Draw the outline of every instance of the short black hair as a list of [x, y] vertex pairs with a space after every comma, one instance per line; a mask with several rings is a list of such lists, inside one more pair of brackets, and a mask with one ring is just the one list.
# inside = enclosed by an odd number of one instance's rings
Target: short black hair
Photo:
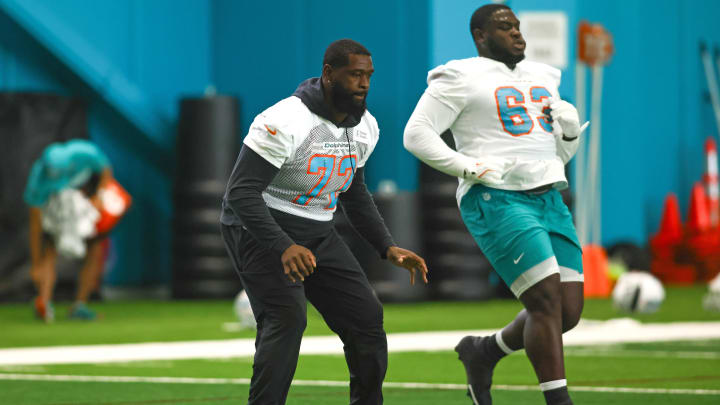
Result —
[[502, 4], [490, 3], [492, 4], [487, 4], [478, 8], [473, 14], [470, 21], [470, 30], [472, 35], [474, 29], [484, 29], [488, 21], [490, 16], [495, 12], [501, 9], [505, 9], [512, 10], [506, 5]]
[[371, 53], [360, 43], [351, 39], [341, 39], [333, 42], [328, 46], [324, 54], [323, 65], [329, 65], [334, 68], [339, 68], [349, 64], [349, 54], [355, 54], [371, 56]]

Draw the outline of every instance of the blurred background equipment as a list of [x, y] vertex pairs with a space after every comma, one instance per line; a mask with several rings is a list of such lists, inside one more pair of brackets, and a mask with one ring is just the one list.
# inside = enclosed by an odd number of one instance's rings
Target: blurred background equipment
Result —
[[[716, 66], [713, 66], [713, 60], [705, 41], [700, 41], [700, 53], [711, 102], [712, 107], [714, 114], [716, 126], [716, 130], [720, 131], [720, 91], [718, 84], [716, 73]], [[720, 65], [720, 50], [716, 45], [715, 50], [716, 61], [717, 60]]]
[[584, 284], [584, 296], [587, 298], [604, 298], [609, 297], [612, 290], [612, 283], [609, 271], [607, 254], [605, 250], [601, 245], [593, 244], [587, 244], [583, 246], [583, 255], [582, 260], [583, 264]]
[[[17, 300], [28, 301], [34, 294], [29, 272], [30, 260], [28, 245], [29, 236], [28, 225], [28, 207], [23, 200], [23, 194], [32, 164], [41, 154], [45, 147], [54, 142], [62, 142], [75, 138], [88, 139], [86, 103], [80, 99], [47, 93], [0, 92], [0, 301]], [[76, 264], [69, 260], [61, 260], [58, 264], [58, 275], [56, 295], [61, 298], [71, 298], [75, 287]]]
[[650, 271], [651, 254], [649, 249], [629, 241], [623, 241], [610, 245], [607, 249], [607, 254], [610, 261], [621, 263], [624, 268], [635, 270]]
[[720, 312], [720, 274], [708, 283], [708, 290], [707, 294], [703, 298], [703, 306], [705, 310]]
[[220, 234], [219, 220], [221, 209], [221, 201], [229, 175], [238, 152], [238, 100], [227, 96], [213, 96], [197, 98], [186, 98], [180, 101], [180, 117], [178, 126], [177, 157], [174, 193], [173, 238], [173, 298], [233, 298], [242, 285], [231, 264]]
[[695, 276], [695, 269], [687, 259], [683, 246], [684, 232], [678, 200], [674, 193], [669, 193], [665, 200], [662, 217], [657, 233], [650, 238], [650, 246], [652, 254], [651, 271], [665, 283], [682, 284], [693, 283]]
[[246, 292], [243, 290], [236, 295], [233, 307], [234, 313], [239, 322], [240, 329], [257, 329], [257, 323], [251, 307], [249, 299]]
[[86, 256], [86, 247], [85, 240], [96, 235], [96, 224], [100, 218], [100, 214], [87, 197], [79, 190], [71, 188], [51, 194], [42, 211], [42, 231], [50, 235], [53, 240], [58, 253], [62, 256], [79, 259]]
[[[425, 255], [430, 272], [429, 278], [434, 298], [439, 299], [459, 300], [486, 299], [497, 294], [507, 295], [504, 283], [495, 276], [495, 283], [491, 282], [490, 274], [494, 270], [467, 229], [460, 215], [456, 195], [458, 180], [435, 170], [421, 163], [420, 176], [421, 221]], [[441, 137], [451, 148], [455, 148], [452, 132], [448, 130]]]
[[716, 228], [720, 223], [720, 189], [718, 185], [718, 160], [716, 143], [712, 137], [708, 137], [705, 142], [705, 156], [706, 168], [705, 173], [703, 176], [703, 182], [707, 194], [710, 225]]
[[102, 205], [100, 209], [100, 217], [96, 224], [96, 230], [97, 234], [103, 234], [109, 232], [119, 221], [131, 206], [132, 202], [132, 198], [128, 192], [113, 178], [105, 184], [101, 186], [98, 191], [98, 195]]
[[649, 273], [641, 271], [631, 271], [620, 276], [612, 292], [612, 297], [614, 305], [618, 308], [626, 312], [651, 313], [658, 311], [665, 297], [665, 291], [661, 282]]
[[717, 196], [718, 192], [717, 177], [718, 164], [715, 143], [712, 138], [708, 138], [705, 145], [706, 171], [704, 177], [704, 184], [696, 181], [691, 190], [686, 223], [684, 227], [681, 221], [677, 198], [671, 193], [666, 198], [663, 215], [657, 232], [650, 240], [652, 256], [651, 271], [665, 283], [689, 285], [708, 282], [720, 273], [720, 228], [717, 223], [718, 211]]

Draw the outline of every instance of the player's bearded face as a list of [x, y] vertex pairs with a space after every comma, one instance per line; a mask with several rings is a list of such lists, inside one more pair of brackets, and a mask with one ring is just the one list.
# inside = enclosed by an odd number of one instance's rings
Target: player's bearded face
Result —
[[366, 109], [366, 99], [370, 86], [370, 79], [374, 71], [371, 57], [368, 55], [351, 53], [348, 57], [348, 64], [330, 73], [331, 77], [330, 87], [330, 91], [334, 106], [337, 111], [359, 118], [363, 115]]
[[356, 117], [359, 117], [363, 115], [366, 109], [366, 92], [354, 92], [346, 88], [340, 81], [333, 81], [331, 85], [331, 92], [333, 101], [337, 110], [341, 112], [349, 114]]

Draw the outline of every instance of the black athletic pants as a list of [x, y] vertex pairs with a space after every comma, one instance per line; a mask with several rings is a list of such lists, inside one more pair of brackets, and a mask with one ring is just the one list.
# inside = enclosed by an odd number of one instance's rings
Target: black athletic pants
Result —
[[328, 325], [342, 339], [350, 377], [350, 405], [378, 405], [383, 403], [382, 385], [387, 367], [387, 341], [383, 326], [383, 315], [381, 303], [374, 294], [364, 273], [347, 246], [333, 228], [306, 240], [290, 234], [295, 242], [311, 250], [317, 259], [317, 268], [305, 281], [292, 283], [283, 273], [280, 257], [259, 245], [253, 237], [240, 226], [222, 225], [222, 234], [227, 249], [247, 293], [258, 324], [255, 353], [248, 405], [281, 405], [285, 403], [290, 385], [296, 368], [302, 335], [306, 325], [306, 298], [319, 311]]

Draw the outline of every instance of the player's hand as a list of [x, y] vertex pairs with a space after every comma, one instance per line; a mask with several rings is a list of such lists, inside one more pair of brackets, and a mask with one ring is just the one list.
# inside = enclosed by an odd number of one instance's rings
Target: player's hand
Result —
[[564, 140], [574, 140], [579, 137], [582, 132], [586, 129], [590, 122], [585, 123], [581, 126], [579, 122], [579, 118], [577, 110], [573, 105], [563, 100], [559, 100], [550, 104], [550, 115], [553, 121], [554, 130], [559, 125]]
[[463, 178], [469, 180], [489, 186], [496, 186], [503, 183], [503, 179], [506, 173], [515, 163], [515, 159], [493, 158], [483, 158], [468, 165], [463, 174]]
[[293, 283], [298, 279], [302, 282], [308, 276], [313, 273], [316, 267], [316, 258], [310, 250], [300, 245], [293, 244], [284, 251], [281, 257], [284, 273]]
[[413, 286], [415, 282], [416, 272], [418, 272], [426, 285], [428, 282], [427, 276], [428, 270], [425, 261], [423, 258], [411, 251], [395, 246], [390, 246], [386, 252], [386, 256], [389, 261], [395, 265], [407, 269], [410, 273], [410, 281]]

